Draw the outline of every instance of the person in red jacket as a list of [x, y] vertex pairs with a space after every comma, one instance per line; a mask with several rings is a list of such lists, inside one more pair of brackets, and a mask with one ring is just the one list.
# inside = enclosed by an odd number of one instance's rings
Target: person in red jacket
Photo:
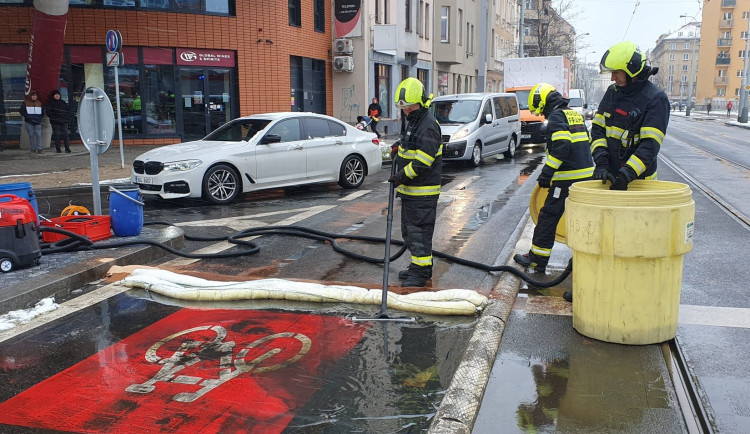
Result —
[[379, 101], [377, 97], [374, 97], [371, 103], [368, 108], [368, 115], [371, 121], [370, 120], [371, 131], [375, 133], [379, 139], [381, 134], [377, 131], [377, 124], [382, 113], [382, 109], [380, 105], [379, 106]]

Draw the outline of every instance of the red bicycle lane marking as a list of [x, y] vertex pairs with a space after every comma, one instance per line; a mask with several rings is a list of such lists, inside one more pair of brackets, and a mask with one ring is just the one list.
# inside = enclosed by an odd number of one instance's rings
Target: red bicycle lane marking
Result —
[[247, 432], [282, 432], [294, 415], [320, 387], [324, 373], [360, 341], [368, 326], [338, 317], [290, 313], [275, 313], [259, 311], [182, 309], [15, 396], [0, 405], [0, 423], [79, 432]]

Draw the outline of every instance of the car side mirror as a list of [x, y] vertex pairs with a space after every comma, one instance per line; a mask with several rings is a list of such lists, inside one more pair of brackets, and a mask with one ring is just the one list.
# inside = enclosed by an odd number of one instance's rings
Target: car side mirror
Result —
[[484, 120], [486, 124], [488, 124], [492, 123], [492, 115], [490, 114], [486, 114]]
[[281, 141], [281, 136], [274, 134], [266, 134], [262, 139], [260, 143], [263, 144], [280, 143]]

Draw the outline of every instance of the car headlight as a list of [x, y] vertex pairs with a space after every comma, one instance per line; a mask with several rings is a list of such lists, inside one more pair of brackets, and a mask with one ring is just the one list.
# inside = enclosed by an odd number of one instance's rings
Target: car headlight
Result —
[[462, 139], [467, 136], [470, 132], [470, 128], [467, 126], [460, 129], [455, 133], [451, 136], [451, 141], [454, 141]]
[[163, 171], [173, 171], [173, 172], [190, 170], [202, 164], [202, 160], [186, 160], [182, 161], [164, 163]]

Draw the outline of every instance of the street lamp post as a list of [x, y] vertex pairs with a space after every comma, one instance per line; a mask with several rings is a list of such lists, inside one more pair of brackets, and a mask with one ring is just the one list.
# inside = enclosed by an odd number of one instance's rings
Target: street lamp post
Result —
[[746, 45], [744, 55], [743, 74], [740, 91], [740, 98], [738, 110], [738, 121], [742, 123], [748, 123], [748, 104], [747, 100], [748, 92], [748, 75], [750, 72], [750, 62], [748, 62], [748, 57], [750, 54], [750, 9], [747, 14], [748, 24], [748, 31], [746, 35]]
[[[692, 95], [694, 75], [694, 71], [695, 49], [698, 31], [697, 30], [698, 27], [694, 25], [695, 28], [693, 34], [692, 50], [690, 66], [690, 72], [688, 92], [688, 98], [686, 110], [685, 115], [690, 116], [691, 109], [692, 103]], [[680, 18], [692, 18], [686, 15], [681, 15]], [[693, 19], [696, 17], [692, 17]]]
[[573, 56], [575, 64], [575, 82], [576, 88], [580, 88], [579, 69], [579, 64], [577, 54], [577, 39], [584, 36], [591, 35], [588, 32], [575, 36], [573, 42]]

